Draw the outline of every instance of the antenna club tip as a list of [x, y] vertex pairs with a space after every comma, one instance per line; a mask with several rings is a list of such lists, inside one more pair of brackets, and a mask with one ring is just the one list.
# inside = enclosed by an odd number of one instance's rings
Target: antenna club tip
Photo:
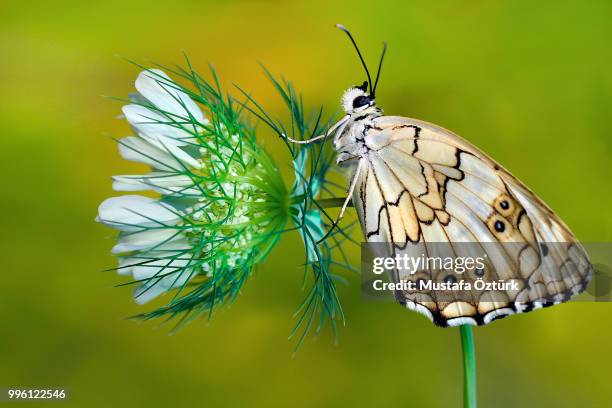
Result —
[[343, 24], [337, 23], [339, 24], [335, 24], [335, 27], [344, 31], [347, 31], [347, 29]]

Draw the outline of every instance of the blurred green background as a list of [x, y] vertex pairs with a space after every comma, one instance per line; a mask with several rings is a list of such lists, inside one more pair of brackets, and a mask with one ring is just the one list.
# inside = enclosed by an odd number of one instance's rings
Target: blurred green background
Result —
[[[351, 285], [340, 289], [347, 320], [336, 346], [329, 332], [308, 340], [292, 359], [293, 342], [286, 340], [293, 323], [291, 316], [301, 299], [301, 244], [297, 236], [286, 237], [247, 285], [240, 299], [209, 322], [199, 321], [169, 337], [170, 326], [130, 321], [124, 318], [146, 309], [132, 304], [130, 288], [113, 288], [120, 280], [113, 272], [99, 272], [115, 264], [110, 254], [114, 232], [93, 222], [99, 202], [113, 194], [109, 176], [141, 171], [145, 168], [121, 160], [111, 138], [130, 134], [126, 122], [117, 118], [121, 105], [101, 95], [122, 96], [132, 91], [137, 69], [116, 56], [168, 64], [182, 62], [182, 51], [187, 50], [199, 71], [212, 61], [226, 84], [239, 83], [276, 114], [283, 109], [256, 61], [291, 79], [311, 104], [324, 104], [329, 112], [336, 110], [342, 90], [363, 80], [362, 70], [345, 36], [332, 26], [339, 21], [351, 28], [371, 65], [375, 65], [383, 39], [390, 43], [377, 100], [387, 112], [431, 121], [459, 133], [496, 158], [548, 202], [583, 241], [610, 241], [612, 228], [609, 160], [612, 149], [611, 2], [456, 1], [299, 2], [109, 1], [1, 2], [0, 7], [0, 164], [5, 180], [0, 203], [3, 215], [2, 246], [7, 256], [0, 286], [0, 386], [56, 386], [70, 389], [70, 406], [303, 406], [460, 406], [462, 377], [459, 330], [436, 328], [424, 318], [392, 304], [361, 302], [358, 276], [347, 274]], [[481, 406], [592, 407], [610, 406], [612, 390], [610, 383], [612, 321], [610, 304], [572, 303], [512, 318], [475, 330]], [[287, 156], [269, 134], [260, 136], [283, 170]], [[357, 264], [358, 248], [350, 249]]]

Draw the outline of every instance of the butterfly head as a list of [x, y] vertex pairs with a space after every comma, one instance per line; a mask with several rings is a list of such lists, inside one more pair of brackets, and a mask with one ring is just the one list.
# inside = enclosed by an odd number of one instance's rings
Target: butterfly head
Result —
[[346, 113], [351, 115], [363, 112], [369, 108], [375, 106], [375, 99], [367, 92], [368, 82], [366, 81], [360, 86], [351, 87], [344, 92], [342, 99], [342, 106]]
[[344, 94], [342, 98], [342, 105], [346, 113], [350, 115], [357, 114], [361, 115], [366, 114], [370, 111], [374, 112], [379, 111], [375, 104], [375, 96], [383, 60], [386, 52], [387, 46], [384, 42], [383, 49], [379, 63], [375, 81], [373, 83], [367, 66], [359, 48], [350, 32], [342, 24], [337, 24], [336, 27], [345, 32], [349, 38], [355, 49], [366, 73], [367, 79], [361, 86], [356, 86], [348, 89]]

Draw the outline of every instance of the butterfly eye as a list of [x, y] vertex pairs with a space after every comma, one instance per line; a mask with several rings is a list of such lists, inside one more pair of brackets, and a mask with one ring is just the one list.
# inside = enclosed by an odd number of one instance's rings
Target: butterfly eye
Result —
[[353, 107], [354, 109], [359, 108], [370, 104], [370, 99], [369, 97], [364, 95], [359, 95], [361, 96], [357, 96], [353, 101]]

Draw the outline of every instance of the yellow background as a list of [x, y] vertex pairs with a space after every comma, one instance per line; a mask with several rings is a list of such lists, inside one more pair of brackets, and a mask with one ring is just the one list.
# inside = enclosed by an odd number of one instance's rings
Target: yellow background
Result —
[[[132, 90], [138, 70], [120, 57], [169, 64], [181, 62], [183, 49], [201, 72], [212, 61], [227, 86], [238, 82], [275, 114], [283, 112], [279, 101], [256, 61], [292, 80], [311, 105], [324, 104], [329, 112], [336, 110], [342, 90], [365, 79], [352, 48], [333, 24], [341, 21], [352, 30], [373, 68], [383, 39], [390, 43], [377, 100], [386, 112], [431, 121], [457, 132], [492, 155], [548, 202], [584, 242], [612, 240], [610, 166], [612, 121], [611, 28], [612, 7], [608, 1], [575, 2], [531, 1], [409, 2], [403, 1], [283, 2], [109, 1], [2, 2], [0, 11], [0, 162], [4, 179], [1, 203], [4, 264], [0, 286], [0, 386], [65, 387], [71, 393], [68, 406], [208, 406], [331, 406], [459, 406], [461, 399], [462, 370], [458, 329], [437, 329], [424, 318], [392, 304], [361, 302], [358, 276], [345, 273], [351, 284], [340, 291], [348, 322], [335, 346], [329, 332], [308, 340], [292, 359], [293, 342], [286, 339], [293, 324], [291, 316], [304, 294], [300, 292], [302, 248], [298, 236], [287, 236], [249, 281], [237, 302], [208, 321], [197, 322], [169, 337], [170, 325], [131, 322], [124, 317], [149, 309], [132, 304], [130, 288], [112, 288], [120, 279], [112, 272], [99, 272], [115, 264], [109, 253], [114, 232], [93, 222], [98, 204], [112, 193], [110, 175], [144, 171], [144, 167], [122, 161], [111, 138], [126, 136], [131, 130], [118, 116], [121, 104], [102, 95], [123, 97]], [[610, 304], [573, 303], [506, 319], [475, 331], [481, 406], [525, 406], [542, 407], [609, 406], [612, 395], [610, 383], [612, 321]], [[259, 135], [283, 171], [289, 173], [286, 153], [267, 135]], [[350, 250], [358, 262], [358, 247]]]

